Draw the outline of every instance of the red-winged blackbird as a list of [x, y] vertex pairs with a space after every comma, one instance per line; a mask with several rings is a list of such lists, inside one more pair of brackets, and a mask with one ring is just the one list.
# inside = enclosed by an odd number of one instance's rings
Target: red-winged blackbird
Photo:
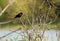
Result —
[[15, 16], [15, 18], [19, 18], [24, 14], [21, 12], [19, 13]]

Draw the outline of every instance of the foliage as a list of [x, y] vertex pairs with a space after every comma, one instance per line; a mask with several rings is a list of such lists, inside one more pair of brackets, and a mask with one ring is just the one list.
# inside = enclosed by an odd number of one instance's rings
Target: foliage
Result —
[[[0, 16], [0, 21], [13, 20], [12, 22], [14, 23], [15, 22], [22, 24], [25, 24], [23, 25], [27, 24], [32, 25], [32, 24], [36, 24], [39, 23], [37, 24], [44, 23], [52, 23], [56, 21], [57, 18], [58, 20], [56, 13], [56, 9], [57, 9], [55, 5], [60, 2], [59, 0], [58, 1], [54, 0], [55, 1], [51, 0], [50, 1], [44, 0], [45, 1], [39, 0], [34, 0], [36, 1], [32, 0], [24, 0], [26, 1], [22, 0], [16, 0], [16, 2], [15, 2], [10, 6], [9, 6], [5, 12], [4, 12], [2, 16]], [[7, 6], [8, 3], [9, 5], [9, 1], [6, 0], [6, 1], [1, 0], [0, 3], [0, 5], [2, 9], [6, 6]], [[16, 19], [14, 17], [20, 12], [24, 13], [22, 14], [24, 15], [20, 18]], [[2, 3], [1, 4], [1, 2], [2, 2]], [[52, 2], [52, 3], [51, 4], [51, 2]], [[58, 10], [58, 12], [59, 12], [59, 11]]]

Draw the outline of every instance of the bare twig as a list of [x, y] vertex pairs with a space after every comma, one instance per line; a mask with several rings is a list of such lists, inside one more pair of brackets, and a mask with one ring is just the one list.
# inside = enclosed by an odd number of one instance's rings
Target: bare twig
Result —
[[16, 2], [14, 1], [12, 1], [7, 5], [6, 6], [2, 11], [0, 14], [0, 16], [5, 12], [8, 7], [12, 5], [13, 2]]

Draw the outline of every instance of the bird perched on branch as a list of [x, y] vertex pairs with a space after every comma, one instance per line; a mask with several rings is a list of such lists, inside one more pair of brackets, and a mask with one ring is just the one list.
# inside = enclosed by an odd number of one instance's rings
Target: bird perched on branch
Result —
[[15, 18], [19, 18], [24, 14], [21, 12], [19, 13], [15, 16]]

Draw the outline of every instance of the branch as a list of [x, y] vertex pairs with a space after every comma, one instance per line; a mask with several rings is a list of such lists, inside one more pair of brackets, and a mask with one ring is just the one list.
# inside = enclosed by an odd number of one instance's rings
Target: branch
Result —
[[0, 14], [0, 16], [4, 13], [9, 6], [12, 5], [13, 2], [16, 2], [13, 0], [12, 1], [10, 0], [8, 5], [4, 8]]
[[9, 3], [2, 11], [0, 14], [0, 17], [10, 5]]
[[12, 22], [12, 20], [8, 20], [10, 21], [0, 22], [0, 24], [6, 24]]

